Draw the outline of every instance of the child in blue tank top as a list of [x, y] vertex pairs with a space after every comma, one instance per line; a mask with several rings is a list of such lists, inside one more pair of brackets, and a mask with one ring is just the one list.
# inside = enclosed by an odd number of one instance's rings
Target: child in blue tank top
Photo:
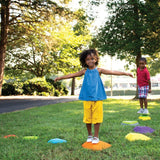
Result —
[[[86, 123], [88, 134], [87, 142], [91, 142], [91, 143], [95, 144], [99, 142], [99, 131], [100, 125], [103, 121], [103, 104], [102, 100], [106, 99], [106, 95], [102, 81], [100, 77], [101, 74], [110, 75], [123, 75], [133, 77], [133, 75], [129, 73], [117, 71], [108, 70], [101, 68], [97, 68], [97, 67], [99, 60], [98, 52], [94, 49], [84, 50], [80, 55], [80, 60], [82, 67], [85, 67], [81, 71], [63, 76], [62, 77], [58, 77], [54, 80], [57, 81], [63, 79], [73, 78], [74, 77], [78, 77], [84, 75], [84, 78], [82, 86], [79, 97], [79, 99], [85, 101], [83, 102], [84, 106], [84, 115], [83, 122]], [[92, 133], [92, 124], [94, 124], [94, 136]]]

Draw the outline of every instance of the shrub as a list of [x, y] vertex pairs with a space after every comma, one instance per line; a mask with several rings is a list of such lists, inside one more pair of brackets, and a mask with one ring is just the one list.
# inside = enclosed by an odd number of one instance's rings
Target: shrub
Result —
[[52, 95], [53, 97], [54, 93], [54, 87], [48, 83], [47, 82], [45, 79], [46, 78], [33, 78], [33, 79], [25, 81], [23, 87], [22, 86], [23, 90], [23, 93], [29, 95], [34, 95], [36, 93], [38, 95]]
[[57, 90], [56, 89], [54, 95], [56, 96], [60, 96], [60, 92]]
[[49, 93], [47, 92], [40, 92], [39, 95], [42, 96], [49, 96]]
[[16, 85], [15, 87], [14, 83], [4, 83], [2, 87], [2, 95], [4, 96], [15, 95], [19, 95], [22, 93], [20, 92], [17, 90], [16, 89]]
[[64, 94], [67, 95], [69, 91], [68, 90], [65, 86], [63, 89]]
[[57, 96], [63, 95], [67, 95], [68, 94], [68, 90], [67, 89], [60, 81], [58, 82], [54, 82], [54, 80], [52, 79], [47, 78], [46, 81], [48, 82], [52, 85], [53, 85], [56, 90], [54, 95]]

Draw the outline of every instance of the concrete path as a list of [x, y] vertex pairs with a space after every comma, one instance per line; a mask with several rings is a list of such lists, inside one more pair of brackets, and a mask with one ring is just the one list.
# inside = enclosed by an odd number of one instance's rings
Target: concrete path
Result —
[[68, 96], [56, 97], [52, 97], [36, 96], [8, 96], [6, 97], [4, 96], [0, 97], [0, 113], [13, 112], [11, 111], [23, 110], [27, 108], [38, 107], [47, 105], [51, 104], [62, 103], [67, 102], [74, 101], [78, 100], [78, 96]]

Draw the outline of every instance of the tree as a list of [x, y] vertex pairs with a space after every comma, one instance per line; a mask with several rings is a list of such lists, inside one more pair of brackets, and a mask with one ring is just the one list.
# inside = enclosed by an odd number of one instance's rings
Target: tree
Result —
[[[86, 15], [85, 14], [85, 13], [83, 9], [79, 9], [77, 12], [78, 18], [77, 16], [77, 21], [76, 25], [74, 25], [73, 29], [75, 33], [75, 35], [79, 37], [80, 36], [87, 37], [84, 39], [85, 41], [86, 46], [88, 43], [89, 45], [90, 40], [91, 40], [89, 28], [88, 29], [89, 24], [88, 23], [89, 19], [87, 18], [90, 18]], [[71, 95], [74, 95], [75, 85], [76, 85], [76, 81], [75, 76], [73, 79], [72, 77], [71, 93]], [[78, 48], [82, 50], [83, 46], [82, 45]], [[79, 69], [80, 67], [80, 66], [78, 67], [73, 67]], [[76, 69], [75, 71], [77, 71]], [[78, 53], [78, 50], [77, 51]]]
[[[159, 35], [159, 30], [154, 28], [158, 28], [157, 25], [159, 26], [159, 18], [154, 18], [154, 20], [150, 17], [159, 17], [159, 5], [157, 0], [154, 1], [155, 5], [151, 7], [151, 1], [149, 1], [145, 3], [143, 1], [137, 0], [129, 0], [125, 1], [123, 0], [119, 0], [121, 1], [117, 1], [109, 3], [108, 2], [108, 7], [111, 11], [111, 15], [108, 21], [106, 21], [105, 25], [101, 28], [97, 39], [96, 37], [93, 41], [93, 45], [96, 45], [102, 53], [103, 54], [109, 54], [113, 56], [116, 55], [120, 59], [126, 59], [130, 62], [133, 62], [136, 58], [136, 64], [138, 67], [138, 61], [142, 54], [147, 55], [145, 54], [151, 55], [157, 51], [159, 47], [159, 42], [160, 42], [158, 37]], [[156, 12], [150, 12], [154, 10], [155, 8]], [[154, 36], [156, 32], [157, 37], [154, 37]], [[155, 25], [154, 21], [158, 22]], [[151, 42], [154, 40], [155, 43]]]
[[[63, 72], [64, 74], [77, 71], [80, 69], [79, 59], [78, 54], [82, 49], [84, 47], [87, 45], [91, 38], [89, 34], [89, 30], [87, 28], [87, 22], [88, 21], [84, 22], [85, 16], [85, 12], [79, 9], [75, 14], [75, 16], [73, 20], [68, 20], [70, 22], [64, 21], [64, 17], [60, 17], [56, 21], [53, 16], [50, 16], [49, 21], [44, 21], [43, 23], [30, 26], [23, 26], [33, 31], [23, 35], [25, 38], [25, 46], [18, 48], [12, 49], [7, 52], [5, 73], [9, 74], [11, 76], [20, 76], [28, 73], [29, 71], [32, 76], [42, 77], [48, 75], [52, 75], [59, 72]], [[72, 85], [72, 94], [74, 95], [74, 85]], [[74, 20], [74, 27], [69, 24]], [[75, 79], [73, 79], [73, 84], [75, 83]], [[82, 29], [85, 28], [85, 31]], [[32, 27], [32, 29], [29, 28]]]
[[159, 25], [160, 25], [159, 21], [159, 17], [160, 13], [158, 0], [150, 1], [152, 0], [147, 0], [146, 2], [138, 0], [119, 0], [121, 1], [116, 1], [108, 3], [107, 5], [111, 12], [110, 18], [106, 21], [105, 25], [101, 28], [97, 38], [93, 39], [93, 45], [96, 45], [103, 54], [108, 54], [112, 56], [116, 55], [120, 59], [126, 59], [130, 63], [134, 62], [138, 68], [138, 62], [142, 55], [148, 55], [152, 56], [156, 52], [159, 50], [160, 38]]
[[148, 57], [147, 59], [147, 63], [149, 70], [151, 70], [150, 74], [152, 75], [150, 76], [154, 76], [158, 73], [160, 73], [160, 52], [157, 52], [159, 53], [154, 53], [156, 54], [152, 55], [152, 57]]
[[[1, 17], [1, 28], [0, 47], [0, 95], [1, 97], [1, 92], [3, 80], [5, 61], [6, 51], [7, 45], [9, 41], [7, 41], [9, 34], [10, 36], [10, 42], [14, 41], [15, 43], [16, 38], [18, 41], [20, 34], [22, 37], [25, 30], [23, 27], [21, 31], [16, 31], [17, 27], [17, 24], [25, 23], [29, 23], [31, 26], [31, 24], [36, 22], [37, 23], [42, 22], [44, 18], [45, 19], [47, 20], [49, 14], [52, 12], [52, 14], [57, 15], [55, 14], [60, 14], [64, 15], [65, 12], [67, 16], [69, 13], [68, 9], [64, 9], [66, 8], [57, 5], [57, 3], [50, 0], [13, 0], [2, 0], [0, 1]], [[65, 0], [63, 1], [67, 3], [70, 0]], [[23, 18], [21, 17], [25, 17], [25, 19]]]
[[14, 75], [18, 75], [25, 71], [30, 72], [30, 74], [34, 75], [38, 77], [43, 77], [43, 76], [52, 74], [57, 72], [60, 71], [64, 73], [71, 72], [73, 67], [78, 68], [77, 62], [75, 61], [78, 57], [78, 53], [76, 52], [80, 52], [81, 47], [82, 47], [86, 44], [89, 39], [89, 35], [84, 36], [82, 35], [78, 35], [73, 31], [72, 27], [69, 23], [65, 22], [54, 22], [54, 26], [52, 20], [51, 22], [51, 17], [50, 22], [44, 21], [43, 24], [39, 24], [35, 26], [34, 27], [34, 33], [30, 34], [28, 33], [23, 36], [27, 37], [25, 39], [26, 43], [23, 47], [10, 50], [6, 58], [6, 69], [5, 69], [7, 73], [9, 72], [13, 74]]
[[1, 91], [3, 80], [4, 71], [5, 61], [5, 54], [7, 42], [7, 37], [9, 22], [9, 0], [4, 0], [6, 1], [2, 1], [1, 4], [1, 30], [0, 45], [0, 97], [1, 95]]
[[[155, 54], [158, 54], [160, 51], [160, 4], [159, 0], [146, 0], [145, 7], [145, 17], [146, 33], [144, 39], [145, 44], [142, 52], [149, 55], [153, 58], [155, 57]], [[153, 54], [153, 57], [152, 56]]]

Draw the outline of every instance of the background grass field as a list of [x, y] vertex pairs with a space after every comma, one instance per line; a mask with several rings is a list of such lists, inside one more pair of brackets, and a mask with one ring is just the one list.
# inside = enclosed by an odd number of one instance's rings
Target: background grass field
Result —
[[[86, 125], [82, 122], [83, 116], [83, 101], [78, 101], [51, 105], [40, 107], [36, 107], [31, 109], [9, 113], [1, 114], [0, 119], [1, 126], [0, 133], [0, 159], [5, 160], [76, 160], [110, 160], [108, 159], [117, 160], [160, 160], [160, 111], [160, 100], [149, 101], [149, 109], [152, 119], [148, 121], [143, 121], [138, 119], [139, 115], [136, 113], [139, 108], [139, 102], [130, 100], [121, 100], [109, 99], [104, 102], [104, 120], [100, 130], [100, 140], [110, 143], [113, 147], [100, 151], [95, 151], [84, 149], [81, 145], [86, 141], [87, 135]], [[149, 141], [137, 141], [131, 142], [125, 139], [125, 137], [128, 133], [133, 132], [134, 126], [125, 126], [120, 123], [125, 120], [137, 120], [140, 124], [140, 126], [147, 126], [155, 129], [155, 132], [146, 135], [153, 139]], [[47, 143], [47, 141], [54, 138], [61, 138], [67, 140], [67, 143], [57, 144], [53, 144]], [[26, 140], [22, 138], [25, 136], [39, 136], [38, 140]], [[18, 136], [18, 138], [3, 138], [4, 135], [14, 134]]]

